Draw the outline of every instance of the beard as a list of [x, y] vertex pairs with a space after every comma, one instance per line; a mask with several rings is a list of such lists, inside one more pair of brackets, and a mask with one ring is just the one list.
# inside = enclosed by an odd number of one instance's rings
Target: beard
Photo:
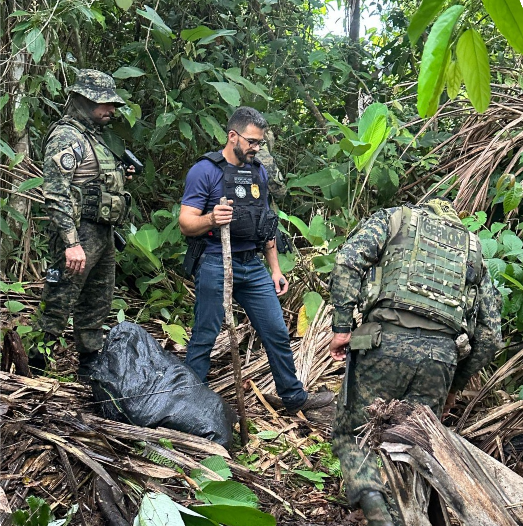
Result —
[[248, 151], [247, 153], [244, 153], [239, 143], [239, 142], [234, 146], [233, 151], [240, 163], [245, 164], [245, 163], [249, 163], [250, 164], [254, 158], [256, 152], [252, 151]]

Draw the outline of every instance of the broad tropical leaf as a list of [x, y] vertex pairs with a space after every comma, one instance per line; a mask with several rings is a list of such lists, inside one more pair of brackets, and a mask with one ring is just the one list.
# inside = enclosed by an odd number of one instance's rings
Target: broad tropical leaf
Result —
[[462, 76], [461, 70], [457, 61], [451, 61], [447, 68], [446, 75], [447, 94], [451, 99], [455, 99], [459, 93], [463, 77]]
[[434, 86], [437, 84], [440, 77], [442, 68], [446, 65], [449, 42], [456, 23], [463, 11], [465, 7], [458, 5], [449, 8], [438, 18], [433, 26], [428, 38], [423, 52], [418, 84], [418, 100], [417, 104], [418, 112], [421, 117], [425, 117], [428, 113], [431, 100], [434, 94]]
[[475, 29], [470, 29], [461, 35], [456, 48], [456, 53], [459, 65], [461, 70], [468, 95], [475, 109], [480, 113], [484, 112], [488, 108], [491, 96], [490, 83], [490, 71], [488, 51], [484, 42], [480, 34]]
[[485, 7], [498, 29], [508, 42], [518, 53], [523, 54], [523, 7], [520, 0], [482, 0]]
[[241, 98], [237, 88], [233, 84], [226, 82], [206, 82], [213, 86], [218, 92], [225, 102], [229, 104], [234, 107], [239, 106]]
[[412, 45], [414, 45], [428, 25], [430, 24], [446, 0], [422, 0], [421, 5], [415, 13], [409, 25], [407, 32]]

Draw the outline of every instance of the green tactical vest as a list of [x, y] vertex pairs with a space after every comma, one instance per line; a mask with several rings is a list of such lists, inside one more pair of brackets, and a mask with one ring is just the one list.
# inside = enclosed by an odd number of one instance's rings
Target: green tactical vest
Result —
[[123, 167], [117, 163], [117, 157], [83, 125], [69, 116], [65, 116], [56, 124], [66, 124], [74, 127], [87, 139], [93, 150], [99, 169], [98, 174], [83, 184], [74, 187], [81, 200], [81, 217], [100, 223], [121, 226], [126, 220], [130, 210], [131, 200], [131, 195], [124, 190], [124, 180], [125, 172]]
[[378, 265], [370, 270], [362, 287], [362, 301], [364, 313], [368, 313], [374, 306], [406, 310], [444, 324], [459, 332], [466, 331], [471, 337], [473, 332], [477, 307], [478, 286], [482, 276], [482, 263], [481, 248], [478, 238], [462, 225], [443, 218], [429, 210], [404, 206], [401, 210], [401, 220], [397, 232], [392, 231], [392, 236], [385, 248]]

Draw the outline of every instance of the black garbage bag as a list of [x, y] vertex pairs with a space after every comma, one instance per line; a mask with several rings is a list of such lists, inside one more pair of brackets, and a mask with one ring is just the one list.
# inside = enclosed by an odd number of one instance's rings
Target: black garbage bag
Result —
[[210, 439], [229, 449], [232, 441], [232, 427], [237, 418], [234, 411], [219, 395], [203, 385], [194, 372], [173, 354], [163, 349], [157, 341], [138, 325], [128, 322], [122, 322], [111, 330], [105, 342], [103, 349], [92, 368], [91, 383], [94, 397], [100, 403], [102, 414], [106, 418], [144, 427], [165, 427]]

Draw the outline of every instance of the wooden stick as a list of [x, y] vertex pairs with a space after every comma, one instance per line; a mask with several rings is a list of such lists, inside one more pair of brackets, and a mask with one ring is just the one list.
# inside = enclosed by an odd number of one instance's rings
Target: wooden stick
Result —
[[[233, 275], [231, 246], [230, 237], [230, 224], [221, 226], [221, 235], [224, 275], [224, 299], [223, 304], [225, 312], [225, 320], [229, 335], [235, 384], [237, 399], [238, 410], [240, 418], [240, 433], [242, 446], [245, 446], [249, 441], [247, 422], [245, 409], [244, 392], [242, 384], [241, 363], [240, 361], [238, 340], [234, 321], [232, 305]], [[220, 199], [220, 205], [227, 205], [228, 203], [226, 196]]]

